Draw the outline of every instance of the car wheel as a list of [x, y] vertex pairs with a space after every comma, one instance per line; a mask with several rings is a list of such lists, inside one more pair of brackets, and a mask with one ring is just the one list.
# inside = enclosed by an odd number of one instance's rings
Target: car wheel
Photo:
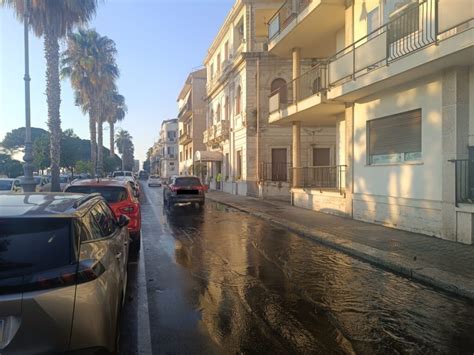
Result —
[[132, 241], [130, 243], [130, 247], [129, 251], [131, 255], [135, 256], [138, 255], [139, 252], [141, 247], [141, 236], [140, 232], [139, 232], [132, 235], [131, 236]]

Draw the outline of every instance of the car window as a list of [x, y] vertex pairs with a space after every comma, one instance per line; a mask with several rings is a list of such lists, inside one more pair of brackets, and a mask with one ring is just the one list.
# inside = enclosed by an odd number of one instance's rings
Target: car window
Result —
[[21, 187], [20, 181], [19, 180], [15, 180], [14, 183], [15, 186], [17, 187]]
[[174, 185], [179, 186], [197, 186], [201, 185], [200, 179], [195, 177], [183, 177], [181, 178], [176, 178], [174, 182]]
[[122, 172], [114, 172], [113, 175], [113, 177], [122, 176], [124, 176], [124, 173]]
[[126, 200], [129, 196], [125, 187], [117, 186], [73, 186], [68, 187], [65, 192], [90, 194], [93, 193], [100, 193], [108, 203], [114, 203]]
[[111, 234], [115, 233], [118, 227], [117, 224], [115, 215], [108, 205], [102, 202], [99, 205], [103, 212], [107, 217], [107, 221], [110, 234]]
[[99, 226], [94, 216], [93, 215], [92, 210], [91, 213], [87, 214], [84, 218], [84, 227], [87, 228], [87, 234], [83, 236], [81, 232], [81, 241], [100, 239], [104, 238], [103, 237], [102, 231]]
[[0, 280], [12, 277], [39, 272], [71, 264], [75, 259], [75, 250], [71, 228], [71, 220], [60, 218], [39, 218], [25, 219], [0, 219]]
[[115, 218], [109, 214], [106, 213], [102, 207], [98, 204], [91, 211], [92, 215], [93, 215], [95, 220], [99, 226], [102, 233], [102, 237], [109, 237], [114, 233], [116, 229]]
[[0, 180], [0, 191], [10, 191], [12, 186], [12, 181], [6, 180]]

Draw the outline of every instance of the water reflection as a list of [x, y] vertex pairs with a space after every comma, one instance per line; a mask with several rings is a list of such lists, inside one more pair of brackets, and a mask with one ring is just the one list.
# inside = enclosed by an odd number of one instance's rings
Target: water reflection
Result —
[[246, 352], [271, 353], [308, 352], [329, 353], [471, 353], [474, 349], [474, 305], [435, 291], [316, 244], [312, 241], [271, 226], [259, 220], [224, 207], [209, 204], [203, 212], [193, 208], [180, 208], [167, 215], [167, 222], [175, 238], [175, 261], [192, 276], [193, 285], [188, 287], [189, 302], [201, 313], [200, 326], [205, 329], [214, 342], [226, 353]]

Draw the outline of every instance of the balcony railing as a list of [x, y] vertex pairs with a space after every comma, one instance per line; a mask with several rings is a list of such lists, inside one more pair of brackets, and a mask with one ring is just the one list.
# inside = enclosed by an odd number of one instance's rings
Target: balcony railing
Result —
[[182, 118], [185, 114], [185, 113], [193, 111], [192, 110], [192, 102], [190, 98], [188, 98], [188, 100], [180, 109], [178, 116], [178, 118]]
[[275, 163], [261, 162], [259, 169], [259, 180], [262, 181], [285, 182], [291, 183], [291, 163]]
[[450, 160], [450, 162], [454, 163], [455, 173], [455, 203], [457, 207], [459, 203], [474, 204], [474, 161], [466, 159], [459, 159], [457, 160]]
[[183, 145], [187, 144], [192, 141], [192, 133], [186, 130], [182, 130], [181, 132], [180, 130], [179, 143], [179, 144]]
[[307, 7], [312, 0], [296, 0], [295, 8], [292, 7], [293, 0], [286, 0], [283, 4], [278, 10], [270, 19], [268, 23], [268, 37], [270, 41], [279, 34], [290, 24], [293, 19]]
[[308, 167], [292, 168], [292, 176], [294, 180], [293, 186], [303, 188], [314, 188], [322, 190], [331, 190], [338, 191], [341, 195], [345, 193], [345, 179], [346, 165], [338, 165], [334, 166], [312, 166]]
[[359, 76], [379, 67], [386, 65], [393, 61], [436, 42], [438, 33], [438, 0], [426, 0], [410, 4], [391, 16], [390, 21], [339, 52], [329, 59], [329, 85], [335, 85], [346, 79], [355, 79]]
[[270, 113], [274, 112], [280, 109], [284, 109], [288, 106], [296, 102], [300, 101], [315, 95], [320, 95], [326, 91], [328, 82], [327, 77], [327, 63], [321, 62], [299, 77], [275, 90], [275, 91], [271, 93], [269, 100], [269, 109]]

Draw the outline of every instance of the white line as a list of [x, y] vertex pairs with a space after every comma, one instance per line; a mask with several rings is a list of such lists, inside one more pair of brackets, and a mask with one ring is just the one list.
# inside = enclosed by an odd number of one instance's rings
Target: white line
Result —
[[137, 302], [138, 302], [137, 309], [138, 314], [137, 331], [137, 340], [138, 354], [152, 354], [151, 339], [149, 316], [148, 302], [146, 282], [145, 257], [145, 249], [143, 243], [143, 235], [141, 241], [141, 255], [139, 256], [138, 271], [138, 279]]

